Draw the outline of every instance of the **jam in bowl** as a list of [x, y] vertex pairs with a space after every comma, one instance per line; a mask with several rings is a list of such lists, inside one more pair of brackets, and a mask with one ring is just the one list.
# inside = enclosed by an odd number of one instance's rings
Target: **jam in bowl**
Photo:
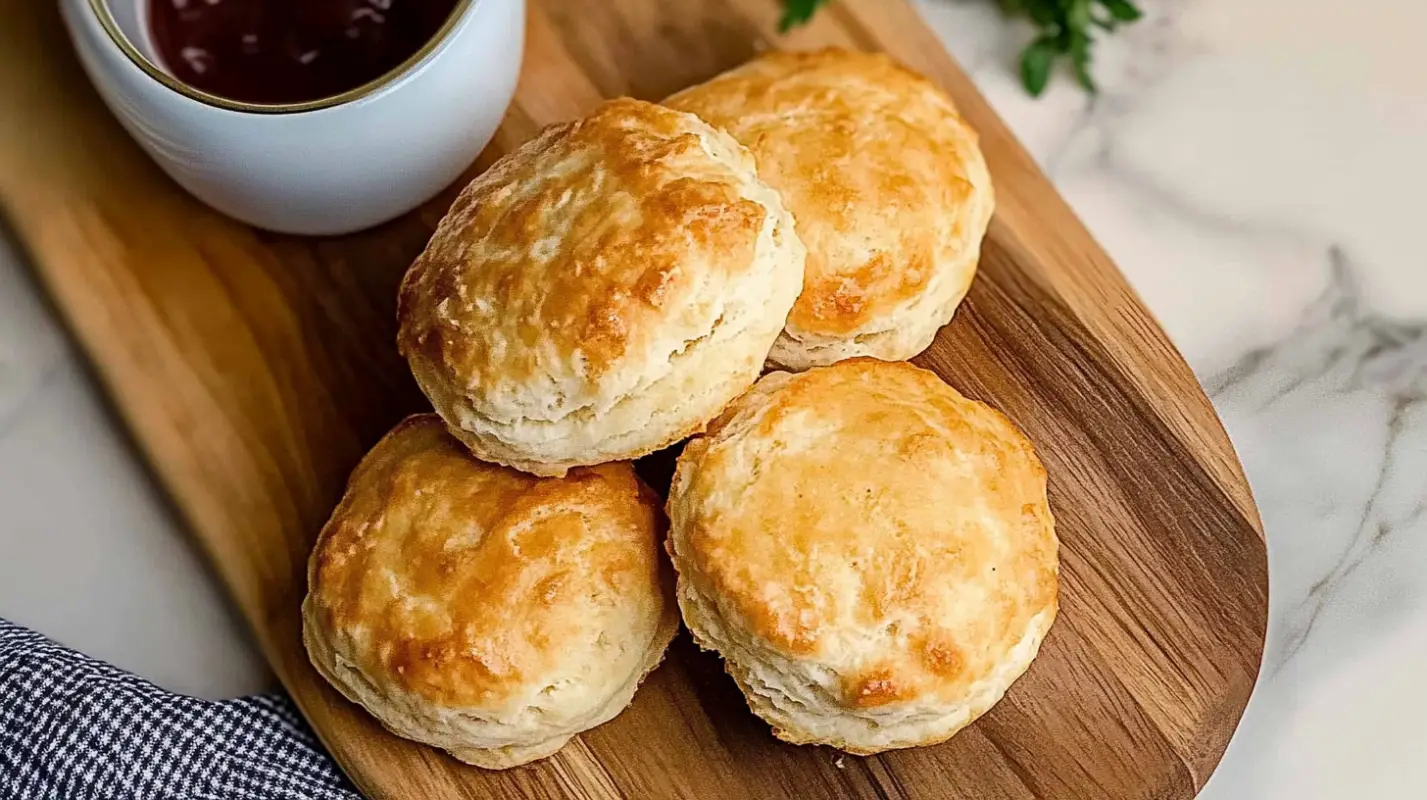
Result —
[[197, 89], [232, 100], [274, 104], [307, 102], [341, 94], [378, 79], [399, 67], [435, 38], [458, 4], [456, 0], [148, 0], [148, 31], [158, 60], [178, 79]]
[[339, 234], [375, 225], [412, 209], [458, 179], [493, 135], [515, 92], [524, 40], [525, 0], [60, 0], [81, 64], [117, 119], [175, 181], [210, 206], [247, 223], [275, 231], [306, 234]]

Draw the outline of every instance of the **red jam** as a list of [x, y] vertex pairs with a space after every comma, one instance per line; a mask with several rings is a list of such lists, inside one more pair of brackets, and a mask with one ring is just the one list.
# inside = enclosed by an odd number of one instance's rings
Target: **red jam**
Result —
[[195, 88], [231, 100], [261, 104], [297, 103], [330, 97], [362, 85], [393, 70], [417, 52], [435, 36], [461, 0], [149, 0], [150, 28], [159, 57], [175, 77]]

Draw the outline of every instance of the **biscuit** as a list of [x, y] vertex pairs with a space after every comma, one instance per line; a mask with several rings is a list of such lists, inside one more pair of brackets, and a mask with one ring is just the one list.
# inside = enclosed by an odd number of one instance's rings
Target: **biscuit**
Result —
[[1046, 473], [1026, 438], [1001, 413], [958, 394], [934, 374], [907, 364], [856, 359], [798, 374], [771, 372], [690, 443], [680, 457], [668, 503], [671, 526], [668, 547], [678, 574], [678, 600], [685, 623], [701, 647], [718, 651], [753, 711], [789, 742], [827, 744], [859, 755], [944, 741], [990, 708], [1029, 666], [1057, 613], [1057, 543], [1046, 493]]
[[609, 102], [581, 121], [550, 127], [467, 186], [405, 277], [399, 297], [399, 345], [422, 388], [454, 434], [478, 457], [540, 475], [561, 475], [570, 467], [630, 459], [666, 447], [696, 432], [756, 380], [801, 286], [805, 252], [778, 195], [756, 177], [753, 159], [741, 145], [694, 116], [626, 98]]
[[629, 704], [641, 679], [658, 664], [678, 625], [669, 570], [659, 551], [664, 525], [657, 495], [638, 479], [627, 462], [573, 471], [563, 479], [541, 478], [473, 459], [432, 414], [409, 418], [387, 435], [356, 468], [342, 501], [323, 530], [309, 561], [309, 592], [303, 605], [303, 637], [313, 666], [345, 696], [366, 709], [394, 734], [447, 750], [462, 761], [490, 769], [507, 768], [554, 754], [574, 735], [612, 719]]
[[950, 320], [972, 281], [994, 203], [991, 181], [974, 132], [960, 117], [948, 96], [930, 82], [884, 56], [827, 49], [811, 53], [771, 53], [666, 100], [667, 106], [694, 113], [731, 134], [754, 153], [761, 178], [782, 194], [808, 252], [803, 290], [770, 356], [770, 366], [799, 370], [856, 356], [903, 361], [928, 348], [938, 329]]

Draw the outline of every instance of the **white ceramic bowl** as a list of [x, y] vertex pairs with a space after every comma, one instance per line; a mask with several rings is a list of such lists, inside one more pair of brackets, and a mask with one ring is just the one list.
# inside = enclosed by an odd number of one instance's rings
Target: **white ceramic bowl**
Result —
[[387, 75], [341, 95], [307, 103], [270, 106], [240, 103], [203, 93], [177, 81], [153, 57], [141, 0], [61, 0], [63, 14], [84, 68], [113, 113], [157, 163], [189, 192], [222, 212], [264, 229], [301, 234], [338, 234], [372, 226], [412, 209], [454, 181], [490, 140], [512, 98], [520, 68], [524, 35], [525, 0], [461, 0], [449, 21], [427, 47]]

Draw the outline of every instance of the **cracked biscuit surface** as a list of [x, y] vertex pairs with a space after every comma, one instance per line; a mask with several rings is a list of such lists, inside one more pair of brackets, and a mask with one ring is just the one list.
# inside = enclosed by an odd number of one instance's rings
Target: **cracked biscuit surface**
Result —
[[634, 458], [668, 446], [696, 432], [756, 379], [801, 287], [805, 252], [780, 197], [757, 177], [748, 150], [694, 116], [626, 98], [607, 103], [580, 121], [554, 126], [500, 161], [464, 189], [403, 281], [399, 299], [399, 346], [424, 392], [455, 435], [478, 457], [540, 475], [562, 475], [568, 468]]
[[678, 601], [685, 622], [700, 646], [718, 651], [754, 712], [772, 724], [776, 735], [791, 742], [827, 744], [859, 755], [944, 741], [989, 709], [1029, 666], [1057, 613], [1057, 541], [1046, 493], [1046, 474], [1027, 439], [1003, 414], [957, 393], [933, 373], [908, 364], [856, 359], [798, 374], [770, 373], [726, 411], [681, 454], [668, 501], [671, 528], [668, 545], [678, 576]]
[[952, 316], [971, 285], [994, 204], [991, 180], [974, 132], [960, 117], [950, 99], [937, 86], [884, 55], [833, 49], [814, 52], [770, 53], [665, 100], [669, 106], [694, 113], [730, 134], [754, 153], [761, 178], [782, 194], [808, 252], [803, 290], [769, 358], [770, 365], [796, 371], [856, 356], [903, 361], [923, 351]]
[[563, 478], [540, 478], [472, 458], [433, 414], [408, 418], [384, 438], [357, 467], [341, 502], [322, 532], [309, 561], [309, 592], [303, 605], [303, 636], [312, 664], [334, 686], [397, 735], [445, 749], [461, 761], [498, 770], [552, 755], [574, 735], [610, 720], [628, 706], [641, 680], [659, 663], [678, 626], [670, 572], [659, 551], [665, 527], [658, 497], [625, 462], [575, 470]]

